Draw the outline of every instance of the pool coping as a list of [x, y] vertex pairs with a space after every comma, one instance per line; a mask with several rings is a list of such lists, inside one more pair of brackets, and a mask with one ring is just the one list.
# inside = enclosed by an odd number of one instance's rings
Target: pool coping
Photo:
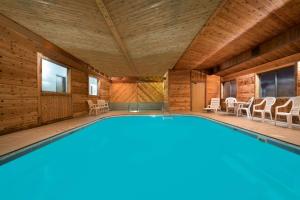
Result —
[[266, 143], [273, 145], [291, 152], [300, 155], [300, 145], [298, 145], [269, 136], [263, 135], [265, 134], [260, 133], [237, 126], [221, 121], [205, 116], [194, 114], [181, 114], [171, 113], [169, 114], [141, 114], [137, 115], [129, 114], [122, 114], [107, 116], [102, 117], [83, 124], [49, 137], [28, 145], [5, 154], [0, 156], [0, 166], [5, 164], [22, 156], [33, 151], [43, 147], [58, 140], [74, 133], [79, 130], [102, 120], [119, 117], [130, 116], [140, 117], [143, 116], [167, 117], [178, 116], [187, 116], [196, 117], [208, 120], [222, 125], [232, 129], [240, 132], [248, 136], [255, 138], [260, 141]]

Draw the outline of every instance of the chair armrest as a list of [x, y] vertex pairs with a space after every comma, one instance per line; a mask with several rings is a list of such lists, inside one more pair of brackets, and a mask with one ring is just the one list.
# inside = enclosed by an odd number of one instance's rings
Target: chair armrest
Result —
[[256, 104], [254, 105], [253, 106], [253, 110], [257, 110], [255, 109], [263, 104]]
[[288, 100], [286, 103], [280, 106], [277, 106], [275, 109], [275, 113], [277, 113], [278, 112], [280, 108], [284, 108], [288, 106], [290, 104], [291, 100]]
[[275, 113], [277, 113], [278, 112], [280, 108], [285, 108], [286, 106], [287, 105], [283, 105], [281, 106], [277, 106], [275, 109]]
[[258, 107], [264, 104], [265, 100], [261, 101], [260, 103], [256, 104], [253, 105], [253, 110], [256, 110], [256, 107]]

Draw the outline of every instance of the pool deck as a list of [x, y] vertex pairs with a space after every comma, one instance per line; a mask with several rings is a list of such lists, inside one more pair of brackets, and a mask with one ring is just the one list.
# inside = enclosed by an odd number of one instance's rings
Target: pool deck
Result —
[[[161, 112], [155, 111], [144, 112], [136, 113], [131, 113], [123, 111], [113, 111], [107, 113], [96, 116], [91, 116], [79, 117], [50, 124], [38, 127], [20, 131], [0, 136], [0, 156], [10, 153], [30, 145], [62, 133], [92, 122], [102, 118], [113, 116], [128, 115], [162, 114]], [[201, 116], [232, 125], [255, 132], [287, 142], [296, 145], [300, 146], [300, 128], [295, 128], [291, 129], [283, 127], [278, 126], [274, 126], [273, 122], [267, 122], [263, 123], [257, 120], [252, 121], [247, 119], [243, 117], [237, 117], [223, 113], [207, 113], [185, 112], [180, 113], [166, 113], [169, 114], [184, 114]]]

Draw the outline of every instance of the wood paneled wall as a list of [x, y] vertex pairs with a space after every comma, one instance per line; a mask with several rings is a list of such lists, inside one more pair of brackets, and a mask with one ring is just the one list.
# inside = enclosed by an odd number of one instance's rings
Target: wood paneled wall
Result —
[[171, 69], [168, 73], [168, 80], [169, 84], [168, 91], [169, 111], [190, 111], [191, 107], [191, 72], [188, 70], [179, 70], [175, 71]]
[[297, 65], [298, 72], [297, 79], [297, 95], [300, 96], [300, 62], [297, 63], [298, 67]]
[[[282, 68], [282, 67], [291, 66], [296, 63], [286, 63], [281, 66], [281, 67], [276, 65], [276, 66], [265, 68], [267, 67], [259, 68], [254, 68], [258, 70], [255, 71], [251, 69], [251, 73], [244, 75], [243, 71], [235, 75], [237, 75], [238, 76], [231, 75], [223, 77], [222, 76], [222, 81], [236, 80], [237, 84], [237, 99], [241, 101], [246, 101], [251, 97], [255, 96], [253, 97], [259, 98], [259, 81], [256, 77], [258, 73], [260, 73]], [[297, 68], [296, 77], [296, 81], [297, 81], [296, 85], [297, 89], [296, 93], [299, 97], [300, 93], [300, 64], [298, 64]], [[238, 74], [243, 74], [241, 75]]]
[[138, 83], [137, 86], [138, 101], [141, 102], [163, 102], [163, 82], [145, 82], [143, 83]]
[[88, 98], [88, 92], [87, 94], [88, 88], [88, 80], [87, 75], [86, 73], [79, 70], [72, 69], [71, 73], [72, 79], [71, 78], [72, 92], [72, 102], [73, 112], [73, 116], [79, 116], [83, 115], [87, 113], [87, 105], [86, 101]]
[[[59, 48], [48, 41], [0, 14], [0, 135], [14, 131], [27, 128], [62, 119], [69, 117], [76, 116], [89, 113], [86, 101], [89, 98], [88, 93], [88, 75], [90, 66]], [[71, 93], [68, 95], [46, 95], [42, 94], [39, 88], [38, 71], [38, 52], [47, 57], [52, 59], [67, 66], [71, 69]], [[98, 98], [109, 99], [109, 80], [104, 76], [102, 76], [100, 94]]]
[[169, 109], [168, 106], [169, 108], [168, 103], [169, 103], [168, 100], [169, 81], [168, 82], [169, 77], [168, 76], [168, 72], [167, 72], [164, 77], [163, 84], [164, 92], [163, 96], [164, 94], [164, 110], [168, 110]]
[[206, 80], [206, 74], [202, 72], [194, 70], [192, 70], [191, 73], [191, 81], [192, 83], [205, 82]]
[[219, 76], [211, 75], [207, 75], [202, 72], [197, 71], [193, 70], [170, 70], [168, 74], [168, 95], [169, 111], [191, 111], [191, 83], [205, 82], [205, 96], [203, 96], [203, 101], [205, 101], [207, 106], [210, 102], [211, 98], [220, 98], [220, 89], [221, 79]]
[[109, 79], [101, 77], [99, 77], [100, 81], [100, 85], [99, 98], [102, 99], [107, 100], [105, 101], [110, 101], [110, 93], [111, 81], [110, 83]]
[[[72, 69], [71, 73], [72, 79], [71, 78], [72, 92], [72, 99], [73, 115], [74, 117], [79, 116], [86, 115], [88, 112], [88, 107], [86, 101], [88, 99], [93, 100], [95, 104], [97, 99], [105, 99], [103, 100], [109, 101], [110, 97], [110, 84], [111, 84], [108, 78], [101, 76], [89, 71], [87, 73], [79, 70]], [[99, 85], [98, 96], [92, 96], [88, 95], [88, 76], [91, 75], [97, 78], [100, 83], [97, 85]]]
[[136, 83], [112, 83], [111, 88], [111, 95], [110, 102], [115, 103], [131, 103], [142, 102], [146, 103], [155, 102], [163, 102], [164, 95], [163, 92], [163, 82], [140, 82]]
[[68, 118], [72, 116], [72, 99], [71, 95], [42, 95], [40, 99], [41, 103], [41, 123], [48, 123], [50, 122]]
[[255, 96], [255, 74], [250, 74], [248, 75], [240, 76], [236, 78], [237, 90], [237, 99], [240, 101], [248, 101], [251, 97]]
[[221, 95], [220, 94], [221, 80], [219, 76], [213, 75], [207, 75], [206, 80], [206, 105], [210, 104], [211, 97], [212, 98], [220, 98]]
[[38, 124], [38, 102], [37, 73], [37, 57], [35, 51], [35, 45], [23, 36], [18, 34], [12, 30], [0, 23], [0, 133], [11, 131], [34, 126]]
[[111, 86], [110, 102], [119, 103], [127, 103], [136, 102], [138, 101], [137, 96], [137, 84], [135, 83], [112, 83]]

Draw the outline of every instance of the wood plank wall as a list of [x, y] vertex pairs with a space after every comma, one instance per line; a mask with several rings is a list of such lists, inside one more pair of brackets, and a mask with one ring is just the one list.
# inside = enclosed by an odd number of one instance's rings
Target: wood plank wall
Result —
[[206, 80], [206, 74], [202, 72], [194, 70], [192, 70], [191, 73], [191, 81], [192, 83], [205, 82]]
[[188, 70], [179, 70], [175, 71], [171, 69], [168, 73], [168, 98], [169, 104], [168, 102], [169, 111], [190, 111], [191, 107], [191, 72]]
[[[11, 20], [0, 14], [0, 135], [14, 131], [40, 125], [44, 123], [59, 120], [68, 117], [76, 116], [88, 113], [88, 108], [86, 104], [88, 98], [88, 82], [89, 66], [85, 63], [69, 54], [53, 44]], [[37, 54], [40, 53], [47, 57], [52, 59], [71, 68], [71, 94], [63, 96], [55, 95], [43, 95], [39, 90], [38, 85], [38, 63]], [[109, 99], [109, 81], [105, 76], [101, 76], [102, 78], [101, 82], [103, 87], [101, 89], [99, 98]]]
[[115, 103], [126, 103], [137, 102], [137, 84], [135, 83], [112, 83], [111, 86], [110, 102]]
[[79, 70], [74, 69], [73, 68], [71, 72], [72, 80], [71, 78], [72, 92], [72, 102], [73, 112], [73, 116], [80, 116], [86, 114], [87, 110], [87, 106], [85, 100], [89, 99], [88, 98], [88, 92], [87, 94], [88, 88], [88, 81], [86, 73], [83, 72]]
[[[262, 73], [263, 72], [270, 71], [284, 67], [293, 65], [293, 63], [286, 63], [288, 64], [283, 64], [282, 67], [275, 66], [261, 69], [259, 68], [255, 71], [250, 71], [253, 72], [245, 75], [236, 75], [238, 76], [231, 75], [223, 77], [222, 76], [222, 81], [236, 80], [237, 84], [237, 99], [241, 101], [246, 101], [251, 97], [253, 96], [257, 98], [259, 96], [259, 92], [257, 87], [258, 82], [256, 79], [256, 74]], [[298, 96], [300, 95], [300, 64], [298, 64], [296, 73], [297, 85], [296, 91]]]
[[27, 127], [32, 127], [38, 123], [38, 96], [36, 74], [36, 56], [31, 49], [35, 46], [20, 36], [8, 29], [0, 23], [0, 133], [5, 131], [9, 128], [15, 130]]
[[[71, 74], [72, 78], [71, 82], [72, 86], [72, 97], [73, 117], [75, 117], [85, 115], [88, 113], [88, 106], [86, 102], [87, 99], [92, 100], [96, 103], [96, 100], [101, 99], [105, 99], [103, 100], [109, 101], [110, 97], [110, 86], [111, 84], [108, 78], [101, 76], [90, 71], [86, 72], [81, 71], [72, 69]], [[99, 85], [98, 96], [92, 96], [88, 95], [88, 76], [90, 75], [97, 78], [99, 82]]]
[[300, 62], [297, 63], [298, 67], [297, 65], [298, 72], [297, 79], [297, 95], [300, 96]]
[[164, 95], [163, 92], [163, 82], [141, 82], [137, 83], [112, 83], [111, 88], [111, 95], [110, 102], [113, 103], [131, 103], [142, 102], [146, 103], [155, 102], [163, 102]]
[[206, 105], [209, 105], [210, 103], [211, 98], [220, 98], [221, 94], [220, 95], [221, 85], [221, 78], [219, 76], [213, 75], [207, 75], [206, 80]]
[[145, 82], [143, 83], [138, 83], [137, 86], [138, 101], [141, 102], [163, 102], [163, 82]]
[[40, 99], [41, 103], [41, 122], [42, 124], [52, 122], [50, 121], [55, 121], [68, 118], [72, 116], [72, 96], [70, 95], [42, 95]]
[[191, 111], [191, 83], [206, 82], [206, 93], [204, 97], [204, 101], [208, 104], [210, 103], [210, 99], [216, 97], [220, 97], [220, 77], [215, 75], [209, 76], [202, 72], [194, 70], [170, 70], [168, 74], [168, 93], [169, 111]]
[[240, 101], [248, 101], [251, 97], [255, 96], [255, 74], [250, 74], [248, 75], [240, 76], [236, 78], [237, 90], [237, 99]]
[[169, 86], [168, 81], [169, 83], [168, 79], [169, 79], [168, 75], [168, 71], [164, 76], [163, 87], [164, 91], [163, 95], [164, 97], [164, 110], [167, 110], [165, 111], [169, 110], [168, 99], [168, 91], [169, 87], [168, 89]]

